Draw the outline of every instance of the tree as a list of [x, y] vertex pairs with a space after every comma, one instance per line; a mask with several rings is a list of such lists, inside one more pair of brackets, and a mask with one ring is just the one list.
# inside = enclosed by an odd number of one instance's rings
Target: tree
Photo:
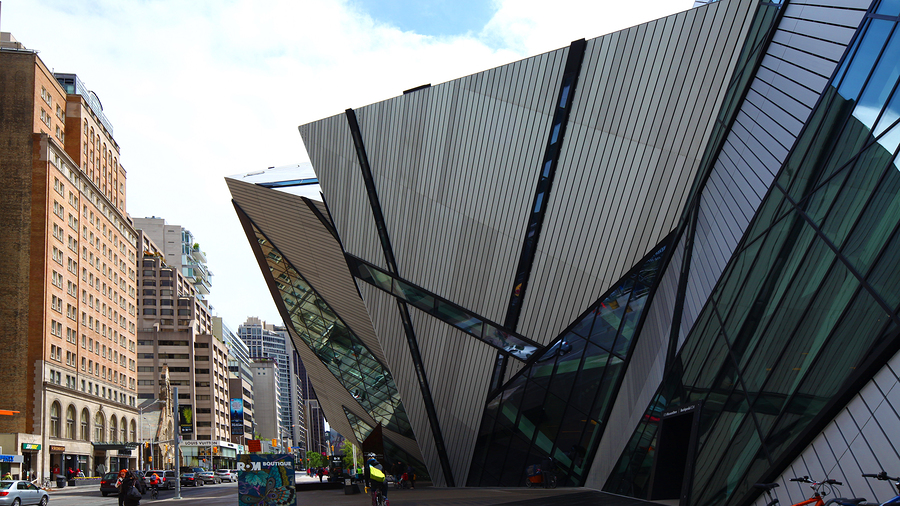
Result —
[[320, 453], [313, 451], [308, 451], [306, 456], [308, 461], [308, 467], [315, 468], [328, 466], [328, 462], [327, 458]]
[[358, 449], [356, 454], [357, 458], [356, 466], [353, 465], [353, 450], [354, 446], [350, 440], [345, 439], [342, 449], [343, 453], [343, 464], [345, 469], [349, 469], [354, 474], [356, 468], [362, 467], [363, 463], [363, 453]]

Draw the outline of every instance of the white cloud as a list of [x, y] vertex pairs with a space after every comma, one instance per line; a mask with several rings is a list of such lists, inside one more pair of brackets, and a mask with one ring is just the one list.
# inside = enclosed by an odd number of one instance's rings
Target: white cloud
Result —
[[[54, 0], [10, 0], [3, 3], [2, 30], [12, 32], [26, 47], [37, 49], [47, 66], [58, 71], [75, 73], [100, 96], [122, 151], [122, 163], [128, 172], [128, 207], [132, 216], [161, 216], [192, 231], [206, 252], [214, 275], [210, 301], [233, 328], [251, 314], [275, 322], [280, 321], [235, 215], [223, 179], [227, 175], [307, 161], [296, 126], [400, 94], [405, 89], [427, 83], [435, 84], [569, 44], [574, 39], [591, 37], [664, 15], [676, 7], [662, 1], [665, 11], [653, 11], [646, 0], [629, 2], [627, 11], [614, 2], [507, 0], [497, 3], [497, 13], [480, 34], [438, 38], [397, 30], [337, 0], [265, 1], [102, 0], [89, 3]], [[680, 9], [691, 7], [687, 0]]]

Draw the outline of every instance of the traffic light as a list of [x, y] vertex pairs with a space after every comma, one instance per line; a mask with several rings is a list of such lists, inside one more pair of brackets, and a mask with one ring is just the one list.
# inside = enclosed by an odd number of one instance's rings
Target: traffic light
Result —
[[148, 456], [148, 462], [151, 462], [152, 464], [152, 455], [150, 456]]
[[218, 447], [213, 447], [212, 449], [212, 453], [215, 454], [219, 453], [218, 452]]
[[145, 448], [149, 448], [150, 447], [150, 443], [149, 442], [145, 442], [144, 445]]
[[271, 442], [273, 447], [277, 447], [277, 439], [272, 439]]

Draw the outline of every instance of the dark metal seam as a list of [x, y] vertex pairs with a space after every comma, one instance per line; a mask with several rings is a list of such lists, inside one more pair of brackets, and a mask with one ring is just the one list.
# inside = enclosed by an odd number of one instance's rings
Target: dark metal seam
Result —
[[[398, 310], [401, 318], [420, 388], [444, 476], [449, 487], [456, 487], [440, 426], [438, 417], [428, 382], [427, 377], [406, 303], [397, 299]], [[358, 122], [354, 110], [349, 107], [345, 112], [364, 181], [368, 198], [386, 262], [390, 271], [393, 275], [398, 276], [398, 270], [375, 186]]]

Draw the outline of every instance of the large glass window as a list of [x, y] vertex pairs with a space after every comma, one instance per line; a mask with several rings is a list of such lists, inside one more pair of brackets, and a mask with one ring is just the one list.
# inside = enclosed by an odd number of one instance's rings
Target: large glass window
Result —
[[410, 438], [415, 438], [389, 369], [379, 362], [363, 343], [344, 323], [275, 246], [254, 226], [254, 232], [284, 306], [290, 317], [290, 323], [297, 334], [319, 357], [322, 362], [370, 415], [388, 429]]
[[541, 351], [489, 401], [482, 422], [468, 479], [468, 486], [524, 486], [526, 466], [540, 463], [545, 457], [552, 457], [565, 472], [568, 485], [583, 485], [594, 446], [603, 430], [608, 410], [637, 330], [637, 326], [661, 266], [669, 237], [592, 306], [547, 348]]
[[886, 19], [869, 16], [799, 139], [730, 263], [667, 376], [619, 460], [604, 490], [646, 498], [657, 444], [657, 421], [664, 411], [702, 399], [690, 503], [699, 506], [748, 504], [754, 493], [751, 485], [780, 470], [772, 467], [788, 458], [791, 445], [812, 441], [815, 425], [831, 419], [842, 406], [843, 385], [877, 371], [880, 344], [897, 337], [900, 280], [897, 249], [900, 244], [900, 172], [896, 163], [898, 144], [892, 136], [899, 116], [894, 105], [900, 81], [900, 37], [897, 17]]

